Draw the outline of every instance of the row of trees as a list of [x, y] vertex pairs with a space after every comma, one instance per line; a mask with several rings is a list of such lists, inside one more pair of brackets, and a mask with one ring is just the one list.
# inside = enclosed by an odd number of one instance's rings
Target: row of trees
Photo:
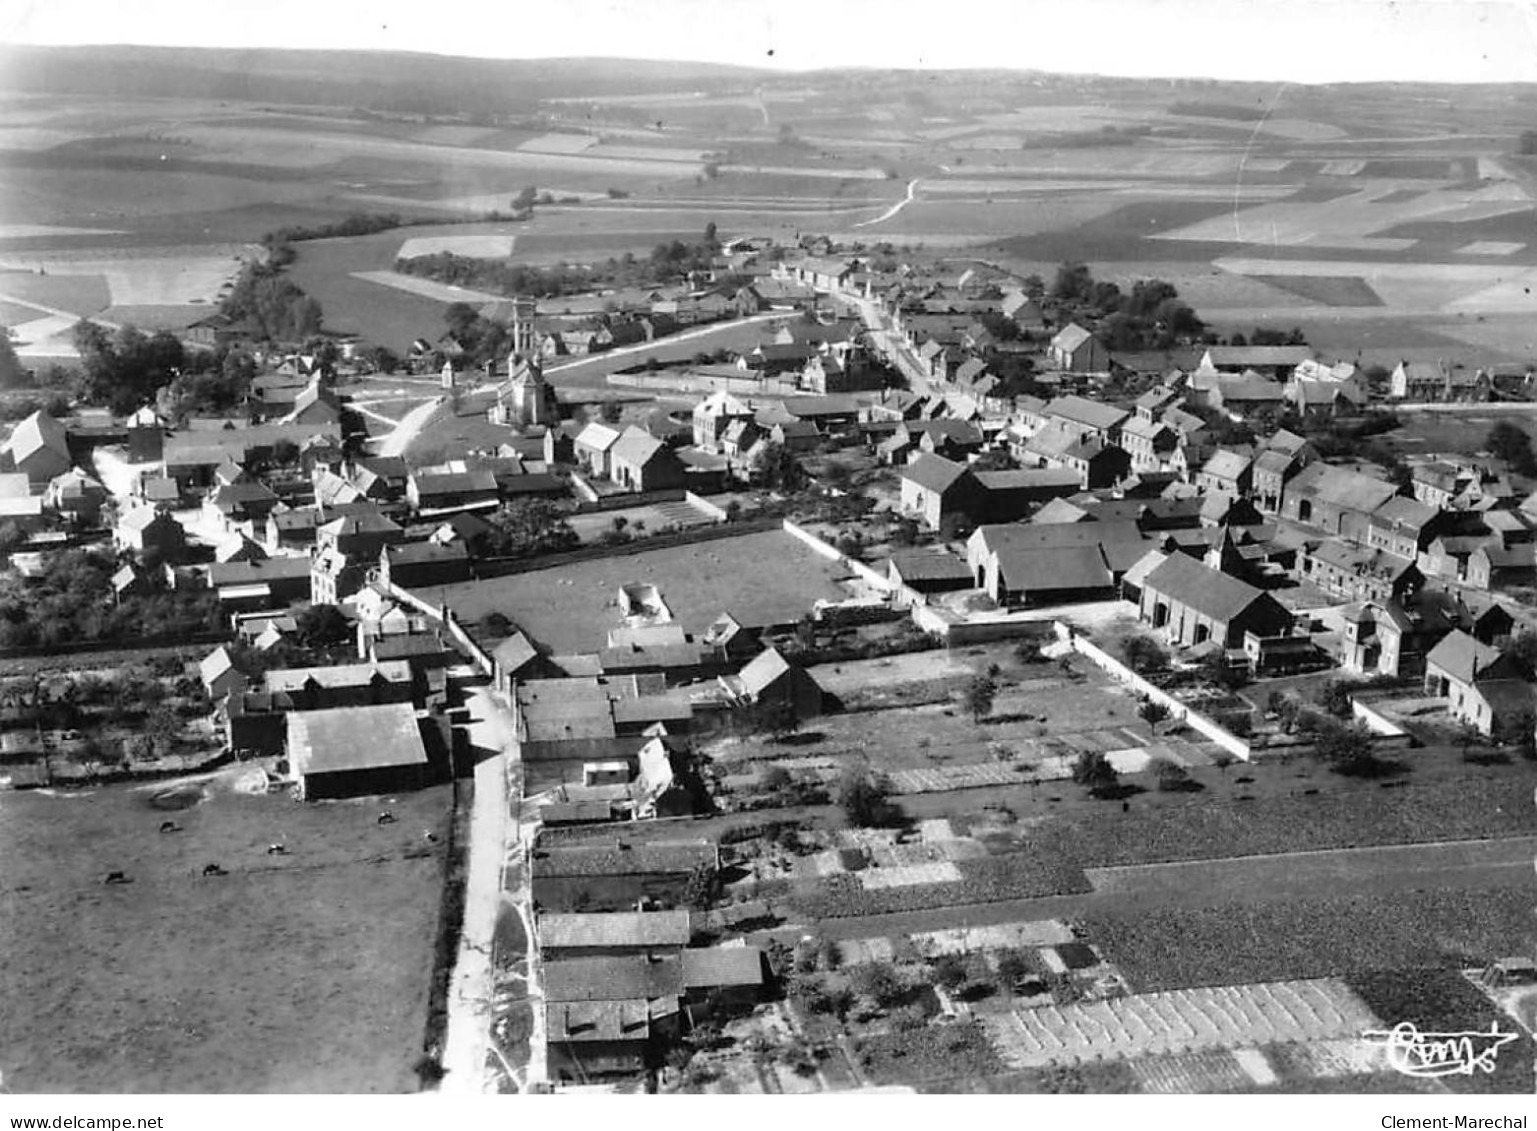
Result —
[[279, 257], [266, 263], [248, 263], [239, 274], [230, 292], [221, 303], [221, 313], [236, 321], [250, 321], [266, 340], [300, 342], [319, 333], [324, 315], [319, 302], [282, 273], [282, 264]]
[[671, 240], [655, 245], [648, 257], [638, 257], [631, 252], [596, 267], [563, 264], [541, 267], [504, 259], [484, 259], [461, 256], [447, 252], [397, 259], [393, 267], [399, 272], [444, 283], [508, 295], [528, 295], [547, 298], [587, 292], [600, 287], [641, 287], [663, 285], [682, 279], [691, 272], [707, 269], [719, 248], [715, 225], [710, 223], [699, 241]]

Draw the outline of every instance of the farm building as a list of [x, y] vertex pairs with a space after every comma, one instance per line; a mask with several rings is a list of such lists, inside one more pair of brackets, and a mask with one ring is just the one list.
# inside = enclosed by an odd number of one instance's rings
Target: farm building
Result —
[[615, 913], [540, 914], [537, 924], [537, 936], [541, 950], [549, 960], [594, 956], [606, 956], [626, 954], [675, 954], [687, 946], [692, 934], [690, 913], [686, 910]]
[[726, 682], [733, 695], [753, 705], [767, 704], [781, 705], [791, 709], [798, 720], [821, 715], [823, 691], [812, 676], [803, 669], [790, 663], [775, 648], [768, 648], [759, 654], [735, 676], [726, 678]]
[[1483, 735], [1504, 738], [1514, 736], [1518, 728], [1532, 728], [1532, 710], [1537, 704], [1537, 690], [1530, 682], [1532, 673], [1523, 661], [1458, 629], [1445, 636], [1426, 656], [1425, 693], [1447, 699], [1448, 714], [1476, 728]]
[[1268, 594], [1240, 580], [1209, 567], [1181, 553], [1174, 553], [1147, 574], [1140, 589], [1140, 619], [1165, 632], [1174, 643], [1189, 646], [1215, 641], [1224, 648], [1240, 648], [1247, 633], [1263, 638], [1285, 635], [1293, 624], [1291, 614]]
[[1368, 541], [1370, 516], [1399, 492], [1394, 484], [1343, 468], [1316, 462], [1298, 474], [1284, 488], [1281, 515], [1288, 520], [1318, 527], [1330, 533], [1363, 544]]
[[911, 553], [893, 554], [888, 564], [888, 576], [892, 584], [925, 594], [970, 589], [973, 585], [973, 578], [964, 560], [944, 551], [916, 551]]
[[33, 484], [43, 484], [68, 471], [72, 465], [64, 427], [47, 412], [36, 411], [16, 425], [3, 449], [3, 464], [5, 468], [26, 475]]
[[345, 707], [291, 712], [287, 718], [287, 750], [291, 774], [307, 799], [338, 798], [421, 788], [431, 780], [432, 768], [415, 709], [408, 703], [390, 703], [359, 707]]
[[531, 854], [532, 889], [534, 901], [541, 908], [554, 912], [585, 910], [597, 912], [630, 910], [641, 900], [648, 899], [675, 906], [684, 902], [686, 890], [696, 873], [713, 873], [719, 869], [719, 850], [707, 840], [629, 843], [621, 839], [607, 843], [536, 847]]

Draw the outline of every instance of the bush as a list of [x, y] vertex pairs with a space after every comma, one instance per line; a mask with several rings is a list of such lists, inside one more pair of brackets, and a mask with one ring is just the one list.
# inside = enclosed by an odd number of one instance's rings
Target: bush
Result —
[[891, 783], [884, 775], [873, 772], [868, 766], [852, 765], [846, 767], [840, 779], [837, 802], [851, 823], [861, 827], [885, 827], [900, 823], [902, 816], [900, 808], [889, 800]]
[[1169, 663], [1168, 653], [1153, 638], [1143, 635], [1129, 637], [1122, 645], [1122, 658], [1128, 667], [1139, 674], [1167, 670]]

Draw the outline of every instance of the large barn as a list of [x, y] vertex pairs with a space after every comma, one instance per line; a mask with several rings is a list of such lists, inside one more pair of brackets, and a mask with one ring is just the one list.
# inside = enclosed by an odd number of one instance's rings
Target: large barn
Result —
[[306, 799], [335, 798], [394, 792], [425, 787], [433, 778], [433, 769], [415, 709], [409, 702], [291, 712], [287, 718], [287, 747], [291, 776], [298, 782]]

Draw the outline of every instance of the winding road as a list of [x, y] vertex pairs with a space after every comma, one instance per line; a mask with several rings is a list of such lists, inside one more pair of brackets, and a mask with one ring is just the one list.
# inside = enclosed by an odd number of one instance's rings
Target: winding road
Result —
[[915, 200], [917, 188], [920, 182], [920, 178], [915, 178], [909, 181], [904, 198], [893, 205], [876, 218], [852, 225], [856, 228], [862, 228], [882, 223], [895, 217], [909, 204]]

